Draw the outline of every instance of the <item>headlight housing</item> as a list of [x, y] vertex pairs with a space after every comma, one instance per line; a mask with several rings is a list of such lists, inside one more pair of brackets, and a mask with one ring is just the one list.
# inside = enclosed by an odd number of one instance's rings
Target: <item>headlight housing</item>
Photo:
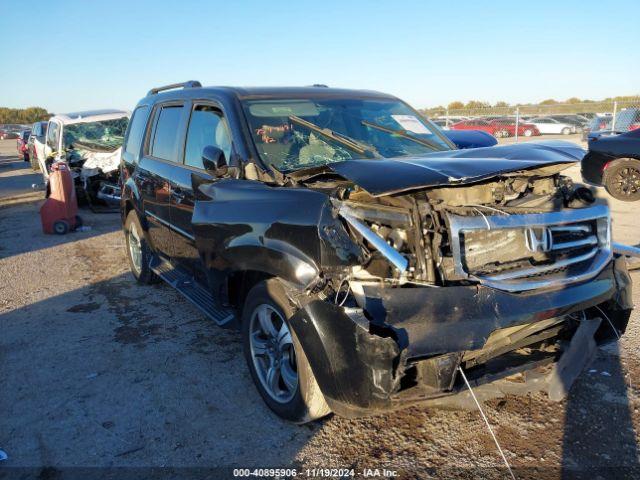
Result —
[[409, 267], [409, 259], [401, 252], [407, 241], [407, 230], [412, 228], [411, 215], [402, 209], [380, 205], [372, 205], [353, 202], [341, 202], [339, 208], [339, 214], [345, 221], [367, 241], [369, 245], [378, 251], [401, 273], [406, 271]]

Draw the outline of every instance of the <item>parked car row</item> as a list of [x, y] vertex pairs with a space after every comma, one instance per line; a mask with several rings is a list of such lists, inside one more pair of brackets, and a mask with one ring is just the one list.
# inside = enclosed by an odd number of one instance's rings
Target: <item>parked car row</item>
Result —
[[30, 126], [28, 125], [7, 124], [0, 125], [0, 140], [11, 139], [16, 139], [20, 137], [21, 132], [30, 128]]
[[[521, 115], [518, 120], [518, 135], [531, 136], [537, 135], [556, 134], [568, 135], [582, 132], [590, 123], [593, 117], [589, 118], [583, 115], [573, 114], [554, 114], [552, 115], [541, 116]], [[486, 131], [497, 138], [515, 136], [516, 116], [494, 115], [487, 115], [479, 117], [442, 117], [432, 120], [443, 129], [471, 129], [472, 124], [479, 130]]]
[[[623, 259], [614, 256], [608, 206], [595, 204], [590, 191], [573, 183], [561, 173], [581, 159], [585, 151], [569, 142], [531, 143], [458, 150], [438, 128], [397, 97], [369, 91], [323, 88], [260, 88], [204, 87], [194, 81], [151, 89], [136, 105], [124, 139], [121, 158], [121, 216], [130, 268], [137, 281], [144, 284], [163, 279], [219, 325], [235, 325], [241, 330], [247, 367], [264, 402], [280, 417], [303, 424], [332, 412], [349, 417], [380, 413], [411, 405], [451, 401], [468, 387], [491, 383], [500, 392], [501, 380], [517, 373], [519, 382], [542, 382], [552, 398], [560, 399], [587, 362], [593, 345], [611, 342], [624, 333], [632, 310], [631, 281]], [[559, 362], [547, 378], [541, 370]], [[521, 384], [510, 393], [527, 391]]]
[[477, 130], [486, 132], [497, 138], [510, 137], [515, 136], [517, 130], [518, 135], [527, 137], [534, 136], [539, 136], [541, 133], [537, 126], [531, 123], [518, 123], [517, 128], [515, 119], [507, 118], [502, 119], [496, 119], [488, 121], [483, 119], [477, 119], [461, 121], [450, 126], [452, 130]]

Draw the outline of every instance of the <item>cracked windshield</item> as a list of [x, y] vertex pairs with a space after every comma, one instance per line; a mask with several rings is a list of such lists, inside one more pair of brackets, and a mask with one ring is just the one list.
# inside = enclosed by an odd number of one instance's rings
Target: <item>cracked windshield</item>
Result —
[[435, 151], [450, 150], [450, 144], [428, 120], [422, 118], [410, 107], [399, 101], [383, 99], [332, 99], [294, 99], [270, 101], [245, 101], [244, 106], [251, 129], [254, 142], [264, 163], [284, 172], [315, 167], [351, 159], [421, 156]]
[[64, 133], [64, 143], [67, 149], [80, 147], [85, 150], [102, 151], [107, 152], [116, 150], [122, 145], [128, 122], [128, 117], [123, 118], [93, 122], [73, 124], [65, 126]]

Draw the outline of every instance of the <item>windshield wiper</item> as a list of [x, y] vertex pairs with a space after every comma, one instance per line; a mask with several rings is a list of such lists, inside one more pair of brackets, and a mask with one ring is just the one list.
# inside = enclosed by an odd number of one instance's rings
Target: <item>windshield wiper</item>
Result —
[[414, 142], [438, 151], [442, 151], [443, 150], [442, 146], [436, 143], [429, 140], [416, 137], [410, 134], [405, 130], [398, 130], [392, 129], [364, 120], [361, 123], [366, 126], [391, 134], [397, 135], [401, 137], [405, 138]]
[[294, 123], [303, 126], [311, 130], [337, 142], [356, 152], [366, 156], [369, 158], [382, 157], [373, 146], [360, 142], [352, 138], [329, 129], [320, 127], [297, 116], [293, 115], [288, 118]]

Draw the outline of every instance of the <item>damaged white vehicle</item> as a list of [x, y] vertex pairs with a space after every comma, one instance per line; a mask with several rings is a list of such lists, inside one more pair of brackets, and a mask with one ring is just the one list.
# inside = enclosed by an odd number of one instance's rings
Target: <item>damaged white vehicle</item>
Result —
[[130, 112], [122, 110], [97, 110], [54, 115], [48, 122], [44, 155], [39, 160], [44, 182], [48, 187], [48, 179], [52, 164], [61, 161], [67, 162], [72, 170], [80, 200], [84, 200], [91, 205], [98, 203], [115, 206], [119, 202], [120, 192], [118, 185], [119, 163], [124, 136], [130, 117]]

